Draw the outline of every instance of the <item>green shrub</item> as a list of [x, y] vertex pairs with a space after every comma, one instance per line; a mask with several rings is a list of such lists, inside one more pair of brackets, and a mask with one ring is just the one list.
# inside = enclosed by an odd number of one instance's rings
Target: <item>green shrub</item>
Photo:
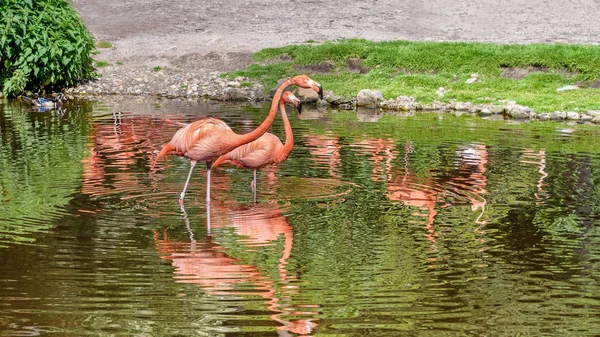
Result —
[[0, 86], [5, 95], [12, 96], [17, 95], [26, 89], [36, 91], [50, 89], [57, 89], [75, 84], [81, 80], [95, 75], [90, 54], [95, 49], [93, 36], [87, 30], [74, 10], [68, 0], [1, 0], [0, 5]]

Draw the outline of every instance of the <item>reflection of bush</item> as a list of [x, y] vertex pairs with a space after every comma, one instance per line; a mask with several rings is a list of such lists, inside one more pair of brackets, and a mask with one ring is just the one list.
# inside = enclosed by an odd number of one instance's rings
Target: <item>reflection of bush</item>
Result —
[[0, 248], [9, 244], [33, 242], [32, 233], [46, 231], [54, 225], [53, 219], [63, 216], [61, 210], [71, 199], [81, 184], [82, 166], [81, 161], [86, 153], [85, 148], [90, 129], [87, 123], [83, 108], [75, 114], [61, 118], [48, 115], [39, 116], [21, 113], [18, 105], [0, 105], [0, 119], [4, 122], [2, 130], [2, 142], [0, 149]]
[[0, 61], [0, 82], [3, 93], [10, 96], [19, 94], [25, 89], [59, 88], [68, 85], [72, 85], [82, 79], [90, 77], [93, 73], [91, 62], [90, 53], [94, 48], [94, 39], [82, 23], [78, 15], [67, 0], [5, 0], [0, 3]]

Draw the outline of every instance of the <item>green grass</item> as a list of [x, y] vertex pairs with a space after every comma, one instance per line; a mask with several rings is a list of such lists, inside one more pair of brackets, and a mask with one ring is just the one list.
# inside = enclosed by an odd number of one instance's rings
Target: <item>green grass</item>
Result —
[[[448, 101], [452, 99], [477, 103], [493, 103], [499, 100], [514, 100], [539, 112], [580, 109], [600, 109], [600, 91], [591, 87], [572, 91], [556, 92], [557, 88], [568, 84], [589, 83], [600, 78], [600, 46], [594, 45], [546, 44], [504, 45], [483, 43], [449, 42], [421, 42], [399, 41], [375, 42], [363, 40], [343, 40], [321, 44], [299, 45], [264, 49], [253, 55], [255, 63], [245, 70], [234, 72], [230, 76], [245, 76], [259, 80], [269, 89], [282, 77], [305, 73], [321, 83], [326, 90], [333, 90], [337, 95], [354, 96], [361, 89], [367, 88], [380, 90], [386, 98], [394, 98], [400, 95], [414, 96], [420, 103], [430, 103], [435, 100]], [[507, 68], [527, 69], [535, 66], [543, 72], [532, 72], [520, 79], [503, 77], [503, 70]], [[371, 70], [362, 74], [348, 71], [346, 63], [349, 58], [360, 58], [363, 66]], [[335, 63], [334, 71], [327, 73], [312, 72], [310, 68], [327, 61]], [[472, 85], [464, 83], [474, 73], [478, 73], [480, 80]], [[440, 86], [449, 90], [441, 99], [435, 93]]]
[[161, 71], [162, 69], [162, 67], [158, 66], [156, 66], [151, 69], [155, 72]]
[[95, 65], [96, 68], [100, 68], [105, 67], [110, 65], [111, 64], [105, 61], [95, 61], [94, 65]]
[[99, 48], [112, 48], [112, 43], [107, 41], [100, 41], [96, 43], [96, 47]]

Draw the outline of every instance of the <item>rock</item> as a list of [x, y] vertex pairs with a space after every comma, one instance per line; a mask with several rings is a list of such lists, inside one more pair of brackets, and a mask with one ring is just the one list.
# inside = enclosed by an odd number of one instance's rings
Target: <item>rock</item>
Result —
[[594, 117], [599, 116], [600, 116], [600, 110], [588, 110], [587, 109], [586, 114]]
[[318, 93], [313, 90], [314, 89], [306, 88], [298, 88], [298, 96], [301, 101], [306, 103], [310, 103], [317, 102], [319, 99]]
[[465, 83], [470, 84], [474, 83], [475, 82], [479, 80], [478, 75], [474, 73], [475, 74], [471, 74], [471, 77], [465, 81]]
[[433, 106], [434, 110], [440, 111], [444, 111], [451, 110], [453, 109], [450, 107], [450, 104], [442, 102], [436, 101], [434, 101]]
[[488, 108], [484, 108], [482, 109], [477, 113], [481, 116], [484, 117], [491, 116], [492, 114], [492, 113]]
[[229, 87], [239, 88], [242, 85], [239, 82], [235, 81], [230, 81], [225, 84]]
[[439, 97], [443, 97], [448, 90], [447, 90], [443, 87], [441, 87], [437, 89], [436, 93]]
[[353, 99], [352, 98], [348, 98], [337, 95], [336, 95], [331, 91], [324, 91], [324, 100], [328, 102], [329, 104], [338, 105], [346, 103], [351, 103]]
[[592, 118], [591, 122], [596, 124], [600, 124], [600, 116], [596, 116]]
[[354, 108], [355, 107], [351, 104], [347, 103], [343, 104], [340, 104], [338, 107], [338, 109], [345, 110], [353, 110]]
[[[274, 97], [275, 93], [279, 87], [279, 86], [283, 85], [281, 84], [290, 78], [282, 78], [284, 79], [280, 79], [274, 87], [270, 89], [270, 96], [271, 98]], [[289, 91], [291, 88], [291, 86], [287, 88], [286, 87], [285, 91]]]
[[324, 99], [322, 100], [318, 100], [316, 104], [318, 108], [319, 107], [325, 107], [325, 108], [329, 106], [330, 104], [329, 102]]
[[557, 92], [559, 92], [571, 90], [575, 90], [580, 89], [580, 87], [576, 85], [568, 85], [556, 89]]
[[572, 111], [568, 111], [566, 114], [566, 118], [569, 120], [580, 120], [581, 117], [580, 117], [579, 113]]
[[514, 101], [508, 101], [504, 107], [504, 112], [509, 116], [515, 119], [529, 119], [537, 115], [528, 107], [519, 105]]
[[581, 121], [586, 122], [592, 121], [592, 120], [594, 117], [590, 115], [585, 115], [581, 116]]
[[2, 92], [0, 92], [0, 99], [4, 98], [4, 96]]
[[459, 111], [466, 111], [468, 110], [468, 106], [464, 103], [460, 102], [456, 102], [454, 105], [454, 110]]
[[391, 99], [384, 101], [380, 103], [380, 107], [391, 110], [408, 111], [422, 110], [424, 108], [419, 104], [417, 103], [413, 97], [407, 96], [399, 96], [395, 99]]
[[549, 118], [554, 121], [558, 121], [566, 119], [566, 117], [567, 117], [565, 112], [556, 111], [554, 112], [549, 114]]
[[525, 110], [520, 107], [515, 107], [509, 111], [508, 114], [509, 116], [515, 119], [528, 119], [531, 117], [530, 116], [529, 112]]
[[360, 106], [374, 108], [378, 107], [379, 101], [384, 100], [382, 93], [377, 90], [363, 89], [358, 92], [356, 98], [356, 102], [357, 106]]
[[500, 114], [504, 112], [504, 107], [499, 105], [489, 105], [487, 108], [494, 114]]

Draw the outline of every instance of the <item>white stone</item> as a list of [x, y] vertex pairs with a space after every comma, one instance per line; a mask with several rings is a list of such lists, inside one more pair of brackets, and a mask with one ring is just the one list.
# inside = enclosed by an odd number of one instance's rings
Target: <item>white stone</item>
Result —
[[579, 120], [581, 118], [579, 114], [579, 113], [572, 111], [568, 111], [566, 114], [566, 118], [569, 120]]
[[556, 89], [557, 92], [559, 92], [571, 90], [575, 90], [580, 89], [580, 87], [575, 85], [568, 85]]

